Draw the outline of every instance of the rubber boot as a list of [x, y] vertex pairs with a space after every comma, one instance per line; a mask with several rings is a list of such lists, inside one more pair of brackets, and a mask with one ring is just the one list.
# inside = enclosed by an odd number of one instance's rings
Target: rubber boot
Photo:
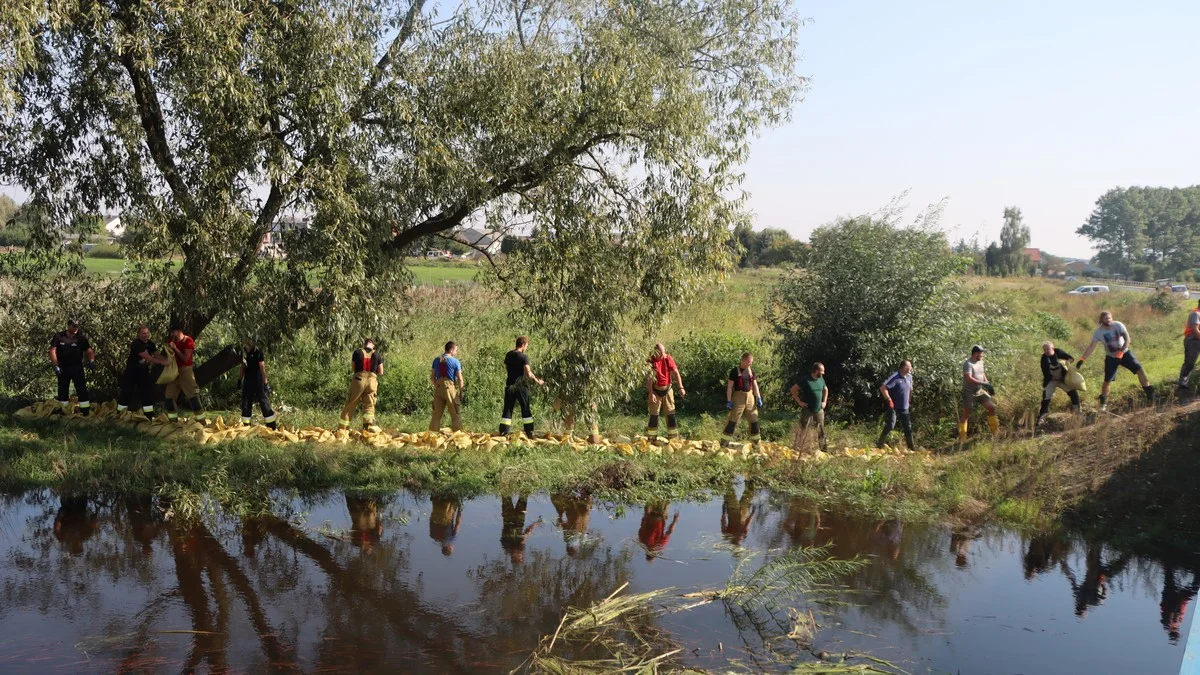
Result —
[[176, 403], [174, 400], [169, 399], [164, 401], [164, 407], [166, 411], [168, 421], [174, 421], [178, 419], [178, 415]]
[[273, 430], [277, 430], [278, 428], [278, 423], [275, 421], [273, 421], [265, 424], [267, 427]]
[[750, 430], [750, 440], [753, 442], [757, 442], [761, 441], [760, 426], [759, 422], [756, 421], [749, 424]]
[[964, 442], [967, 440], [968, 426], [968, 421], [963, 421], [958, 424], [958, 438], [960, 442]]
[[667, 434], [668, 438], [677, 438], [680, 434], [678, 428], [676, 414], [668, 414], [667, 419], [667, 424], [668, 430]]
[[206, 421], [206, 413], [203, 408], [198, 396], [193, 396], [188, 399], [188, 405], [193, 413], [192, 420], [204, 424]]
[[997, 416], [993, 415], [989, 415], [987, 419], [988, 426], [990, 431], [993, 436], [997, 434], [999, 430], [999, 421]]
[[1145, 387], [1144, 386], [1143, 391], [1146, 397], [1147, 401], [1154, 402], [1154, 387], [1151, 385], [1149, 385]]
[[659, 415], [650, 415], [646, 432], [647, 437], [654, 439], [658, 437]]

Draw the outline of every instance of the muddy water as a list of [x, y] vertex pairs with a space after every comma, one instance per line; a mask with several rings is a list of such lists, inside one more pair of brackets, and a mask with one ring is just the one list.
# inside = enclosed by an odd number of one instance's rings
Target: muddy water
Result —
[[1127, 555], [1104, 544], [1057, 533], [1033, 538], [998, 529], [954, 533], [942, 527], [846, 518], [799, 501], [759, 492], [743, 495], [739, 489], [710, 503], [610, 506], [564, 496], [488, 497], [459, 502], [400, 493], [379, 500], [332, 494], [295, 501], [287, 517], [241, 522], [223, 517], [206, 526], [176, 527], [161, 521], [150, 499], [68, 498], [46, 491], [2, 498], [0, 517], [0, 672], [227, 671], [500, 672], [521, 664], [542, 635], [553, 632], [568, 605], [586, 605], [628, 582], [633, 593], [672, 586], [686, 592], [723, 586], [740, 559], [754, 567], [790, 548], [828, 544], [837, 556], [869, 555], [869, 565], [846, 578], [836, 603], [790, 602], [818, 623], [802, 649], [782, 635], [795, 626], [787, 611], [745, 613], [721, 601], [653, 619], [656, 636], [680, 648], [683, 663], [702, 668], [784, 670], [796, 659], [812, 660], [814, 654], [868, 653], [912, 672], [1013, 673], [1177, 673], [1199, 581], [1193, 571], [1177, 564]]

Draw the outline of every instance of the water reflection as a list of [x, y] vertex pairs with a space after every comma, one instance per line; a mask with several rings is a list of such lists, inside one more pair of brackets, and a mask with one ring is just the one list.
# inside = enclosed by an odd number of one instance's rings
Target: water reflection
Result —
[[[513, 494], [462, 501], [444, 496], [320, 494], [292, 504], [305, 521], [271, 516], [182, 525], [163, 518], [170, 505], [149, 496], [85, 496], [40, 492], [0, 499], [0, 671], [305, 671], [500, 672], [517, 666], [544, 635], [553, 633], [567, 606], [586, 606], [630, 581], [630, 593], [668, 587], [692, 590], [722, 586], [739, 561], [758, 563], [792, 547], [828, 546], [836, 556], [868, 555], [871, 564], [846, 580], [845, 606], [814, 607], [821, 629], [814, 638], [814, 650], [870, 652], [919, 672], [942, 671], [1071, 672], [1168, 672], [1176, 670], [1200, 578], [1192, 561], [1148, 559], [1059, 530], [1026, 537], [994, 528], [948, 530], [930, 525], [853, 518], [802, 499], [776, 499], [752, 487], [730, 487], [710, 504], [650, 502], [638, 509], [601, 504], [585, 493]], [[718, 605], [656, 618], [644, 633], [671, 637], [683, 645], [683, 664], [724, 671], [732, 658], [770, 669], [794, 618], [784, 610], [763, 623]], [[496, 501], [500, 510], [501, 544], [495, 542]], [[572, 655], [589, 656], [595, 647], [579, 647]]]

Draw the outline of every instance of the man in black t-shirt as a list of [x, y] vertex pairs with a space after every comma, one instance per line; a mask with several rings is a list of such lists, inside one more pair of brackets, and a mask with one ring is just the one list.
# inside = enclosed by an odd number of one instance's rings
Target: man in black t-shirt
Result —
[[128, 348], [126, 363], [121, 379], [120, 389], [117, 401], [117, 411], [123, 411], [132, 407], [135, 400], [141, 403], [143, 414], [150, 419], [154, 416], [154, 408], [152, 391], [153, 383], [150, 372], [153, 364], [167, 365], [166, 357], [157, 355], [157, 347], [150, 339], [148, 327], [143, 325], [138, 328], [137, 338], [131, 342]]
[[55, 335], [50, 342], [49, 358], [57, 377], [57, 400], [61, 407], [63, 413], [67, 413], [70, 406], [69, 396], [70, 384], [74, 384], [80, 411], [86, 417], [90, 412], [90, 402], [84, 374], [85, 355], [88, 368], [94, 367], [95, 359], [94, 350], [81, 330], [78, 320], [68, 319], [67, 329]]
[[511, 429], [513, 408], [519, 403], [521, 409], [524, 432], [527, 437], [532, 437], [534, 429], [533, 418], [526, 383], [527, 379], [536, 382], [539, 386], [545, 383], [533, 373], [529, 364], [529, 359], [526, 353], [529, 342], [528, 337], [522, 336], [517, 338], [514, 350], [507, 353], [505, 357], [505, 364], [507, 373], [502, 416], [499, 433], [506, 436]]
[[378, 377], [382, 376], [384, 371], [383, 358], [376, 350], [375, 340], [368, 338], [364, 342], [363, 348], [355, 351], [352, 356], [352, 377], [346, 402], [339, 420], [339, 429], [348, 429], [351, 419], [361, 404], [363, 412], [362, 417], [364, 431], [377, 432], [381, 429], [375, 425], [375, 410], [378, 387]]
[[276, 416], [270, 404], [269, 397], [270, 392], [263, 351], [257, 346], [255, 338], [248, 338], [243, 341], [242, 364], [239, 373], [239, 382], [242, 393], [241, 404], [241, 421], [244, 426], [251, 423], [253, 403], [258, 402], [264, 419], [264, 424], [273, 430], [277, 428]]

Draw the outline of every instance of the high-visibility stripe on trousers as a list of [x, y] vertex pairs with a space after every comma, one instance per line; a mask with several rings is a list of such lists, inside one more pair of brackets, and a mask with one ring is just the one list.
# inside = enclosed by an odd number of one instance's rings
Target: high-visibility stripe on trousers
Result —
[[507, 435], [510, 430], [514, 408], [519, 404], [522, 415], [523, 430], [526, 435], [532, 435], [534, 431], [534, 420], [527, 391], [519, 385], [506, 389], [504, 396], [504, 403], [500, 427], [500, 435]]

